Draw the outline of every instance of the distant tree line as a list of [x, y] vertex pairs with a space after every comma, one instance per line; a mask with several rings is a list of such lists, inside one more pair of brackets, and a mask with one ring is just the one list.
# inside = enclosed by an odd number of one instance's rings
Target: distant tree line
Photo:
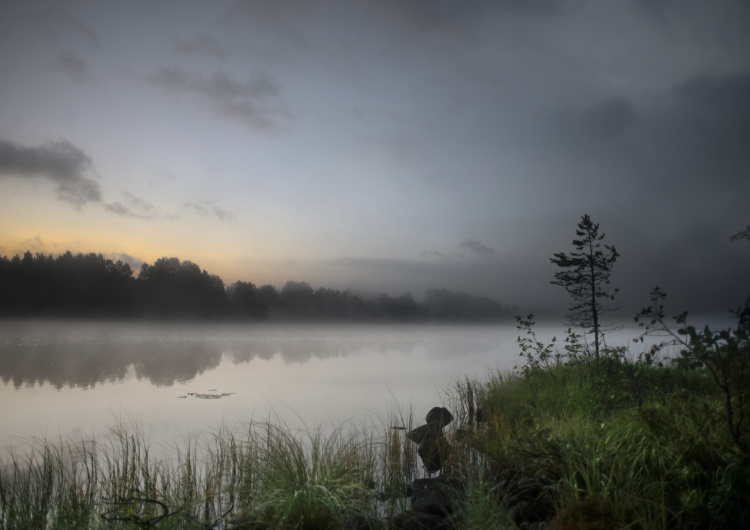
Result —
[[27, 251], [23, 256], [0, 257], [0, 316], [11, 317], [147, 318], [160, 319], [216, 319], [294, 321], [397, 321], [401, 322], [450, 321], [460, 322], [509, 320], [518, 308], [505, 307], [490, 298], [442, 289], [429, 289], [423, 302], [418, 302], [408, 293], [398, 296], [387, 295], [363, 296], [323, 287], [314, 290], [307, 282], [288, 281], [279, 291], [272, 285], [255, 286], [252, 282], [238, 281], [226, 287], [220, 277], [209, 273], [190, 261], [182, 261], [173, 257], [160, 258], [151, 265], [143, 263], [137, 278], [131, 266], [121, 260], [113, 261], [95, 253], [73, 255], [70, 251], [56, 257]]

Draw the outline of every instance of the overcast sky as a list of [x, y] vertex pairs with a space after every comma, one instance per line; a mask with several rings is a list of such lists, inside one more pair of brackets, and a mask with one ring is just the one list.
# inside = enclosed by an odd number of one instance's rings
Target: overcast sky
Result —
[[323, 0], [54, 2], [5, 0], [0, 6], [0, 254], [94, 252], [138, 265], [167, 255], [189, 260], [230, 283], [238, 279], [281, 286], [287, 280], [307, 281], [313, 285], [422, 296], [428, 286], [483, 294], [531, 310], [547, 305], [563, 312], [568, 299], [562, 288], [550, 284], [555, 269], [548, 259], [556, 252], [569, 251], [580, 216], [589, 213], [621, 255], [612, 274], [625, 319], [645, 303], [654, 284], [666, 289], [673, 312], [725, 310], [740, 305], [750, 292], [750, 242], [728, 240], [750, 222], [750, 3], [742, 0]]

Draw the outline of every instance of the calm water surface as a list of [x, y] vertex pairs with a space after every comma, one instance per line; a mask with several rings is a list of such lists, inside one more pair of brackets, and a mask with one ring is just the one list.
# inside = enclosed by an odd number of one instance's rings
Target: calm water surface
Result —
[[[119, 422], [139, 424], [154, 443], [171, 443], [191, 435], [250, 420], [267, 420], [272, 413], [292, 426], [360, 421], [386, 414], [389, 408], [413, 409], [416, 422], [433, 406], [447, 405], [445, 391], [460, 378], [486, 375], [489, 370], [510, 369], [519, 362], [515, 324], [490, 326], [370, 325], [160, 324], [0, 321], [0, 453], [27, 443], [34, 435], [54, 439], [74, 439], [104, 433]], [[539, 327], [540, 338], [562, 333], [560, 327]]]

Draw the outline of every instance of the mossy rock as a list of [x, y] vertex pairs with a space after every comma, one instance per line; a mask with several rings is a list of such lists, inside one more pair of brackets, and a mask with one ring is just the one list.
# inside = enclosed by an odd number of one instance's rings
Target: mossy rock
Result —
[[549, 524], [546, 530], [616, 530], [624, 527], [625, 525], [618, 521], [602, 507], [600, 503], [595, 500], [587, 500], [572, 504], [557, 514]]

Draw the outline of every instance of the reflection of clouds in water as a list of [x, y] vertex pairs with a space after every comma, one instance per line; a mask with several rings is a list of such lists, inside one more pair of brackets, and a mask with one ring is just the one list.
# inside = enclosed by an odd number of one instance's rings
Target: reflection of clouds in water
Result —
[[374, 354], [411, 356], [417, 350], [425, 351], [429, 360], [442, 360], [490, 351], [498, 346], [493, 333], [456, 332], [456, 328], [438, 328], [386, 326], [230, 326], [218, 327], [202, 324], [187, 326], [174, 324], [158, 325], [125, 323], [113, 324], [59, 323], [26, 323], [22, 324], [0, 323], [0, 377], [17, 388], [48, 383], [59, 389], [65, 386], [92, 388], [98, 383], [120, 381], [129, 376], [131, 365], [138, 380], [147, 380], [156, 386], [167, 386], [191, 380], [203, 372], [217, 368], [225, 355], [234, 364], [249, 363], [256, 359], [267, 361], [278, 355], [286, 364], [303, 364], [313, 359], [323, 360], [358, 355]]
[[495, 351], [499, 352], [502, 347], [515, 347], [516, 334], [509, 335], [506, 327], [501, 334], [500, 328], [481, 328], [467, 331], [465, 327], [459, 330], [446, 327], [441, 334], [425, 337], [424, 344], [427, 358], [431, 360], [446, 360], [458, 357], [465, 357], [473, 355], [482, 355]]
[[458, 356], [466, 356], [487, 353], [497, 348], [497, 343], [491, 341], [478, 339], [468, 341], [454, 338], [425, 344], [425, 348], [428, 359], [435, 360], [444, 360], [454, 358]]

